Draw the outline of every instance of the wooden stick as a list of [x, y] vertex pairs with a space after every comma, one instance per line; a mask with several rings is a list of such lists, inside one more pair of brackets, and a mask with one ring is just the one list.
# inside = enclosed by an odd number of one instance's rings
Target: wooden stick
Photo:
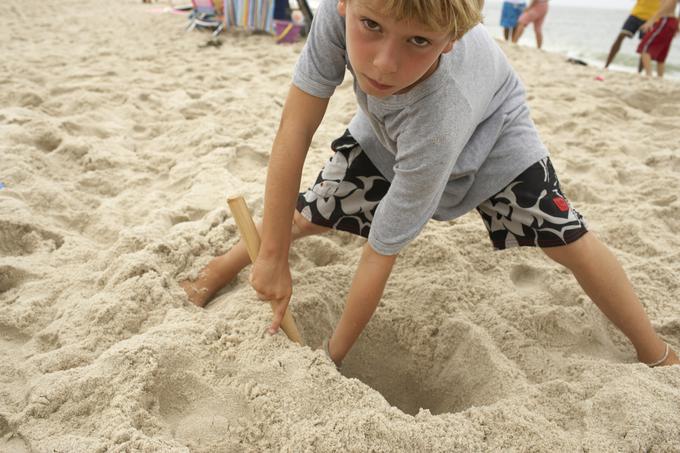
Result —
[[[232, 196], [227, 198], [227, 202], [231, 211], [252, 262], [255, 262], [260, 249], [260, 238], [243, 196]], [[283, 318], [281, 324], [282, 329], [289, 339], [301, 345], [304, 344], [301, 336], [294, 320], [289, 310], [286, 310]], [[274, 312], [278, 302], [270, 301], [271, 307]]]

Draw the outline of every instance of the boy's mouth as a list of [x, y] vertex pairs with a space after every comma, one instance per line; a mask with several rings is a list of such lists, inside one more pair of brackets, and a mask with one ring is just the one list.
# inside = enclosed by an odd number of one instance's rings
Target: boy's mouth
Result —
[[365, 75], [364, 76], [371, 86], [372, 86], [377, 89], [382, 91], [387, 90], [393, 88], [393, 86], [391, 85], [386, 85], [382, 84], [375, 80]]

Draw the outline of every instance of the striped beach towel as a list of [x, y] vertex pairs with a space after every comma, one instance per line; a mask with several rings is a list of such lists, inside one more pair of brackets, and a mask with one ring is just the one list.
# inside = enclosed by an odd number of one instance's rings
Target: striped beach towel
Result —
[[273, 24], [274, 0], [224, 0], [224, 24], [226, 29], [239, 28], [250, 31], [258, 31], [273, 32]]

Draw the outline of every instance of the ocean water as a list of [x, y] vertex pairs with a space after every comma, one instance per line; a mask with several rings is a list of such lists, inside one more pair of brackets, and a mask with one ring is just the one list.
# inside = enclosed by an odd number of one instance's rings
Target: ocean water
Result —
[[[543, 26], [543, 50], [561, 53], [569, 57], [577, 58], [597, 67], [603, 67], [610, 49], [631, 9], [603, 9], [595, 7], [576, 7], [551, 4]], [[637, 71], [639, 57], [636, 51], [639, 40], [637, 36], [632, 39], [625, 39], [610, 69], [631, 72]], [[499, 26], [502, 4], [502, 0], [487, 0], [483, 11], [484, 21], [492, 36], [503, 39], [503, 29]], [[675, 37], [666, 62], [666, 77], [680, 79], [680, 36]], [[535, 38], [531, 24], [520, 39], [520, 44], [535, 47]]]
[[[570, 57], [580, 59], [594, 66], [603, 67], [610, 49], [630, 11], [634, 2], [630, 0], [630, 8], [622, 9], [606, 9], [595, 6], [590, 7], [566, 6], [551, 4], [543, 26], [544, 36], [543, 50], [560, 53]], [[639, 59], [636, 49], [639, 40], [637, 36], [632, 39], [625, 39], [615, 60], [609, 69], [636, 73]], [[486, 0], [483, 12], [484, 22], [492, 35], [503, 40], [503, 31], [499, 24], [502, 0]], [[666, 77], [680, 80], [680, 35], [674, 39], [666, 64]], [[535, 39], [532, 26], [529, 26], [520, 40], [520, 44], [535, 47]], [[316, 10], [319, 0], [307, 0], [311, 7]], [[597, 5], [599, 0], [593, 0], [592, 4]]]

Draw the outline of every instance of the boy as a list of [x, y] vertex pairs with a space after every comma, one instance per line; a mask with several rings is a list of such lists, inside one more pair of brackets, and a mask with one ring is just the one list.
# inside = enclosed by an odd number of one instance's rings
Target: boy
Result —
[[652, 60], [657, 61], [657, 74], [659, 78], [663, 78], [665, 67], [665, 61], [673, 39], [679, 30], [678, 20], [675, 14], [677, 0], [662, 0], [661, 6], [655, 14], [646, 22], [640, 27], [645, 34], [636, 51], [641, 54], [641, 60], [647, 76], [652, 76]]
[[[291, 240], [337, 228], [367, 237], [342, 316], [324, 349], [332, 360], [339, 365], [375, 311], [399, 251], [419, 233], [429, 219], [453, 219], [477, 207], [497, 250], [516, 245], [538, 245], [552, 258], [570, 269], [598, 307], [633, 341], [639, 360], [653, 366], [679, 363], [676, 354], [656, 335], [623, 270], [611, 253], [586, 229], [584, 221], [563, 196], [546, 151], [530, 119], [523, 88], [498, 46], [479, 23], [481, 5], [475, 0], [322, 0], [295, 72], [271, 154], [267, 177], [260, 253], [253, 266], [250, 281], [260, 298], [279, 303], [268, 332], [276, 333], [292, 293], [288, 256]], [[346, 133], [331, 144], [336, 153], [321, 172], [314, 187], [297, 196], [305, 156], [313, 136], [324, 115], [329, 97], [341, 82], [347, 67], [352, 73], [359, 108]], [[191, 302], [202, 306], [216, 291], [231, 280], [249, 261], [242, 241], [226, 254], [212, 260], [195, 283], [183, 282]]]
[[518, 19], [526, 7], [526, 3], [522, 0], [507, 0], [503, 2], [502, 8], [500, 25], [503, 27], [504, 38], [507, 42], [512, 38], [514, 30], [517, 25]]
[[[620, 32], [615, 41], [612, 45], [604, 67], [607, 68], [614, 59], [619, 51], [624, 38], [632, 38], [638, 31], [641, 39], [644, 34], [644, 30], [641, 30], [641, 26], [657, 11], [660, 5], [660, 0], [638, 0], [625, 22]], [[641, 67], [642, 62], [639, 63]]]

